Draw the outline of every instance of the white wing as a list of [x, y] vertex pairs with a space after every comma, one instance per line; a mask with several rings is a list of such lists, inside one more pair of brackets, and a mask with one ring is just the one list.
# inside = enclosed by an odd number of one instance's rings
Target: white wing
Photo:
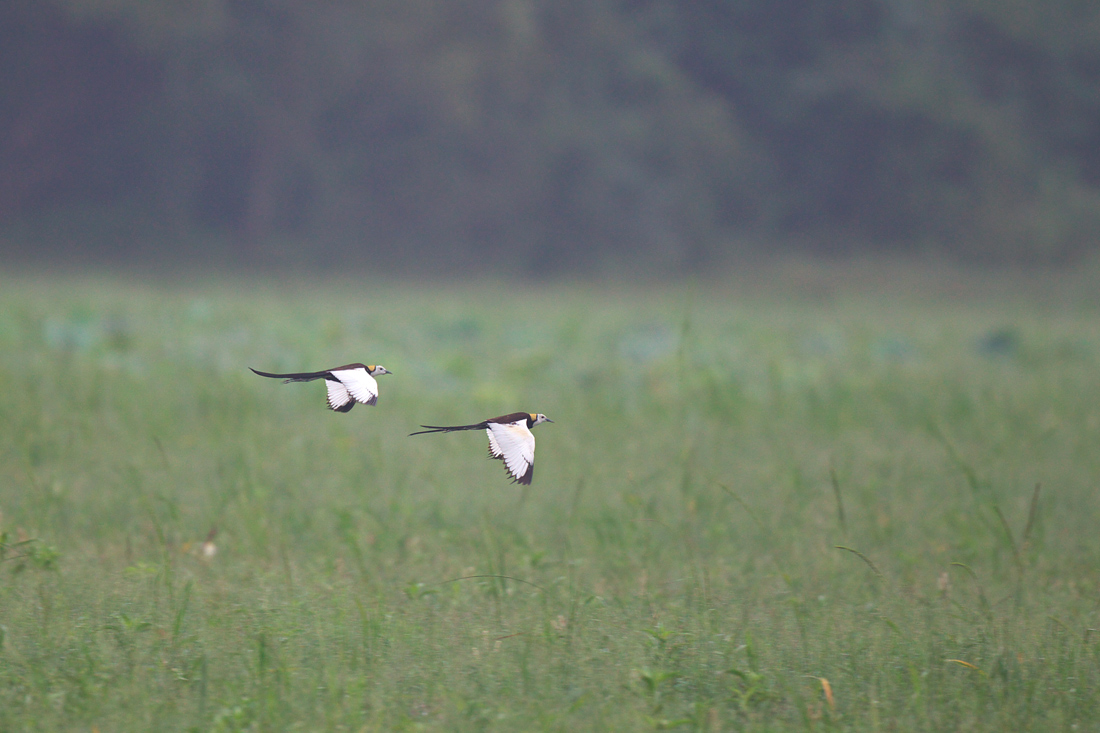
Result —
[[364, 369], [358, 369], [333, 371], [329, 372], [344, 385], [346, 391], [355, 401], [372, 406], [376, 404], [378, 396], [378, 386], [376, 380]]
[[489, 441], [489, 457], [495, 459], [501, 459], [503, 454], [491, 428], [486, 429]]
[[490, 436], [490, 452], [495, 447], [509, 474], [517, 483], [530, 484], [533, 473], [535, 439], [523, 420], [515, 423], [504, 424], [490, 423], [488, 429]]
[[327, 399], [329, 407], [334, 410], [338, 410], [348, 404], [352, 399], [348, 391], [342, 383], [326, 379], [325, 382], [327, 389]]

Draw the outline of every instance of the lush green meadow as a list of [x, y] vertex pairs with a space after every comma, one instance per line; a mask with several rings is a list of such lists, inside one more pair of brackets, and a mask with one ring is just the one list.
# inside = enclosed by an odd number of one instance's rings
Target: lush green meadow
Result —
[[[718, 283], [660, 286], [231, 281], [200, 283], [10, 275], [0, 281], [0, 730], [652, 730], [1097, 730], [1100, 711], [1100, 278], [1050, 275], [1023, 277], [793, 267]], [[535, 483], [526, 491], [510, 484], [481, 432], [407, 437], [420, 423], [466, 423], [517, 410], [547, 413], [555, 423], [538, 426]], [[326, 409], [320, 383], [283, 385], [248, 372], [318, 369], [352, 361], [385, 364], [379, 404], [338, 415]]]

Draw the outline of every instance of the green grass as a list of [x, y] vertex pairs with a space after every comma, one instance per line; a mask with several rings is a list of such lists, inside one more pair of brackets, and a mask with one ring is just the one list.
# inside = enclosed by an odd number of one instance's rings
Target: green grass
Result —
[[[732, 283], [677, 287], [248, 283], [139, 285], [132, 281], [7, 276], [0, 288], [0, 731], [37, 730], [743, 730], [1090, 730], [1100, 726], [1100, 302], [1094, 280], [1002, 279], [955, 273], [889, 278], [792, 269]], [[468, 422], [515, 410], [545, 412], [556, 422], [539, 427], [535, 482], [527, 492], [510, 484], [479, 433], [406, 437], [420, 423]], [[380, 362], [395, 373], [380, 379], [380, 405], [341, 415], [325, 410], [322, 386], [260, 379], [246, 369], [312, 369], [349, 361]], [[205, 558], [202, 541], [214, 527], [217, 553]]]

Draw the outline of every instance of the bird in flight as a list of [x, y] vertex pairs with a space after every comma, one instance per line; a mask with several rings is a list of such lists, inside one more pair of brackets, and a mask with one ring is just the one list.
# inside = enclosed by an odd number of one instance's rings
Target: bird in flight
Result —
[[485, 429], [489, 440], [489, 458], [501, 460], [514, 483], [530, 485], [533, 477], [533, 468], [535, 445], [535, 439], [530, 429], [543, 422], [554, 422], [543, 414], [517, 412], [506, 415], [492, 418], [476, 424], [456, 426], [440, 426], [420, 425], [427, 430], [411, 433], [409, 436], [430, 433]]
[[327, 402], [330, 409], [344, 413], [349, 412], [357, 402], [372, 406], [376, 404], [378, 396], [378, 386], [374, 377], [391, 373], [380, 365], [365, 365], [359, 362], [316, 372], [279, 374], [269, 373], [249, 368], [256, 374], [264, 377], [284, 379], [284, 383], [297, 382], [307, 382], [324, 378], [327, 389]]

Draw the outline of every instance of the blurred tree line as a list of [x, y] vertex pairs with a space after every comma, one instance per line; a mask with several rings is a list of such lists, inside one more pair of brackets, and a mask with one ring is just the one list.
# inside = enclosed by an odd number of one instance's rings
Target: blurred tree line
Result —
[[200, 256], [206, 246], [230, 246], [244, 263], [291, 255], [334, 266], [364, 262], [383, 267], [496, 268], [521, 272], [571, 271], [596, 265], [679, 271], [713, 267], [738, 248], [799, 247], [822, 251], [933, 250], [973, 259], [1059, 262], [1095, 250], [1100, 213], [1100, 5], [1080, 0], [473, 0], [8, 0], [0, 6], [0, 228], [9, 240], [56, 248], [60, 239], [94, 257], [156, 256], [157, 245]]

